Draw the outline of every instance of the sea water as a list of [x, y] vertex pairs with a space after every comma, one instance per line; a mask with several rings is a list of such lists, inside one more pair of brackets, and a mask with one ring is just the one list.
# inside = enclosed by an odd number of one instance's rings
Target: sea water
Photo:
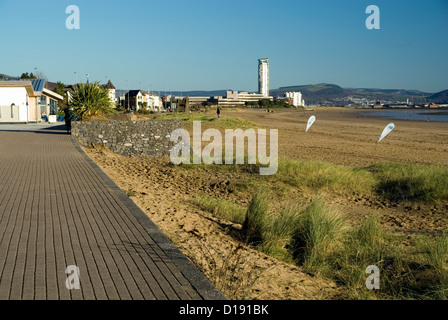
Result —
[[443, 122], [448, 122], [448, 109], [391, 109], [387, 110], [374, 110], [366, 111], [359, 114], [365, 116], [369, 116], [389, 119], [406, 120], [420, 121]]

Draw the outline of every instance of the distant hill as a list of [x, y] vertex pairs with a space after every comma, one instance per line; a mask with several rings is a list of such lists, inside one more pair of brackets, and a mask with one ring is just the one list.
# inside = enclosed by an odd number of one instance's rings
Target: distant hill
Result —
[[6, 75], [4, 74], [0, 74], [0, 80], [4, 80], [12, 78], [17, 78], [19, 77]]
[[380, 100], [399, 101], [405, 101], [408, 99], [414, 102], [422, 102], [429, 96], [433, 94], [429, 92], [424, 92], [416, 90], [394, 89], [388, 89], [366, 88], [346, 88], [345, 90], [354, 98], [369, 100], [375, 100], [382, 101]]
[[427, 97], [427, 101], [428, 100], [432, 102], [440, 104], [444, 104], [448, 103], [448, 90], [444, 90], [444, 91], [439, 92]]
[[270, 95], [274, 97], [281, 97], [285, 95], [285, 92], [296, 91], [301, 92], [303, 97], [307, 103], [318, 103], [324, 101], [328, 101], [337, 98], [343, 98], [349, 95], [344, 89], [337, 85], [321, 83], [322, 84], [306, 85], [301, 85], [282, 87], [278, 89], [274, 89], [270, 90]]

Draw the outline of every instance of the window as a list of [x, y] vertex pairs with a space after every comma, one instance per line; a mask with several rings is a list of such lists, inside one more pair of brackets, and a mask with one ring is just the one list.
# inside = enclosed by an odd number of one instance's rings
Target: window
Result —
[[15, 118], [14, 117], [14, 110], [15, 104], [13, 104], [15, 103], [11, 104], [11, 119]]
[[56, 100], [50, 99], [50, 115], [57, 115], [58, 106], [58, 102]]

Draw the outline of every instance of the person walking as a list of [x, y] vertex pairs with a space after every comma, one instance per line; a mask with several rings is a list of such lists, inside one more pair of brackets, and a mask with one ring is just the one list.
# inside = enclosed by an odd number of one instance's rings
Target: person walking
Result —
[[71, 123], [73, 116], [73, 112], [71, 108], [67, 108], [66, 110], [65, 108], [65, 117], [64, 115], [67, 132], [67, 134], [71, 134]]
[[217, 110], [217, 117], [220, 118], [220, 107], [218, 107]]

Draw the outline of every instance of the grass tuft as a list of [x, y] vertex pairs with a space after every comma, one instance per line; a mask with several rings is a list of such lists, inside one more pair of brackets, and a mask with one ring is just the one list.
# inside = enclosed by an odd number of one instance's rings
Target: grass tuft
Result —
[[294, 258], [298, 264], [303, 265], [309, 272], [319, 272], [321, 267], [326, 265], [329, 259], [336, 251], [341, 244], [345, 231], [345, 218], [343, 214], [336, 209], [325, 204], [321, 197], [311, 202], [300, 215], [293, 233], [291, 246]]
[[246, 209], [237, 204], [226, 200], [218, 199], [209, 196], [201, 195], [192, 200], [192, 202], [205, 211], [209, 212], [214, 216], [223, 219], [236, 223], [243, 224], [245, 217]]
[[249, 204], [244, 222], [242, 228], [242, 233], [244, 238], [247, 243], [254, 245], [259, 245], [263, 243], [264, 236], [268, 215], [268, 192], [266, 188], [259, 188], [255, 194]]

